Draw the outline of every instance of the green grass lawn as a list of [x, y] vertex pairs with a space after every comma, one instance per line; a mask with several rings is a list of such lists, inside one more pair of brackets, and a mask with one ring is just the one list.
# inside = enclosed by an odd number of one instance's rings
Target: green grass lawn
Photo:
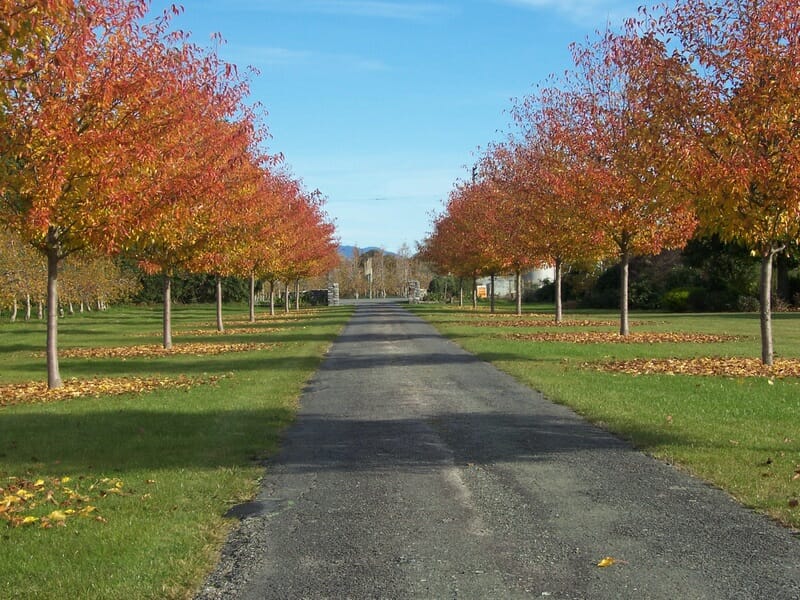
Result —
[[[0, 518], [0, 598], [189, 598], [215, 561], [219, 549], [234, 521], [223, 516], [232, 505], [252, 497], [263, 471], [262, 460], [276, 450], [282, 430], [294, 419], [297, 398], [330, 344], [350, 316], [346, 307], [307, 311], [288, 319], [260, 314], [256, 325], [248, 324], [246, 306], [226, 307], [226, 325], [232, 333], [215, 334], [213, 306], [176, 307], [173, 324], [175, 347], [190, 343], [268, 343], [267, 349], [211, 355], [183, 355], [120, 359], [62, 358], [62, 378], [123, 377], [225, 377], [190, 389], [166, 388], [146, 393], [82, 398], [0, 408], [0, 489], [29, 492], [24, 514], [41, 519], [25, 526], [9, 527]], [[60, 321], [60, 348], [129, 346], [160, 343], [160, 308], [127, 307], [66, 317]], [[46, 379], [44, 360], [44, 323], [0, 322], [0, 385]]]
[[[484, 304], [474, 312], [471, 308], [425, 304], [411, 307], [454, 341], [554, 400], [569, 406], [580, 414], [627, 439], [646, 452], [686, 470], [728, 491], [746, 506], [762, 511], [787, 525], [800, 529], [800, 421], [800, 378], [698, 376], [694, 375], [630, 375], [599, 371], [589, 366], [599, 361], [662, 358], [760, 356], [759, 320], [757, 314], [688, 314], [634, 313], [632, 332], [697, 332], [738, 336], [738, 340], [710, 343], [602, 343], [584, 344], [554, 341], [525, 341], [510, 339], [507, 334], [552, 331], [617, 331], [614, 325], [553, 328], [544, 322], [533, 325], [516, 323], [510, 305], [501, 305], [493, 318]], [[776, 357], [800, 358], [800, 314], [775, 314], [774, 323]], [[565, 314], [565, 319], [618, 320], [617, 312], [594, 311]], [[525, 307], [525, 312], [552, 312], [552, 306]], [[508, 320], [509, 326], [495, 326]]]

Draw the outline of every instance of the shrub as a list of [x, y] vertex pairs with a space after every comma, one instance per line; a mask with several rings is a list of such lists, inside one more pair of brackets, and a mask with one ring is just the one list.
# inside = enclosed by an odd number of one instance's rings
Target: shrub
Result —
[[738, 297], [737, 302], [737, 310], [741, 312], [758, 312], [760, 309], [760, 303], [758, 299], [752, 296], [743, 295]]
[[661, 304], [664, 309], [671, 312], [686, 312], [689, 308], [689, 298], [692, 291], [688, 288], [676, 288], [670, 290], [663, 295], [661, 299]]

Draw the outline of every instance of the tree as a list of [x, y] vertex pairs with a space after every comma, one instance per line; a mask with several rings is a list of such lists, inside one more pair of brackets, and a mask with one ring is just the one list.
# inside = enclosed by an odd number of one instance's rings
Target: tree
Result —
[[656, 254], [663, 250], [680, 248], [690, 239], [696, 226], [694, 213], [686, 195], [681, 194], [670, 167], [672, 146], [665, 146], [672, 124], [664, 113], [655, 109], [667, 90], [664, 80], [651, 77], [657, 71], [674, 82], [686, 79], [685, 62], [666, 55], [664, 44], [651, 35], [615, 34], [608, 32], [595, 42], [572, 47], [577, 70], [569, 83], [568, 99], [576, 116], [572, 126], [564, 131], [564, 143], [575, 158], [572, 178], [579, 207], [593, 220], [593, 225], [614, 243], [621, 267], [620, 306], [620, 335], [629, 334], [628, 303], [629, 262], [632, 256]]
[[474, 214], [477, 194], [475, 183], [458, 182], [454, 187], [442, 213], [434, 218], [432, 232], [418, 251], [418, 255], [425, 261], [437, 266], [441, 273], [452, 273], [461, 278], [469, 278], [472, 282], [472, 297], [473, 307], [477, 307], [477, 299], [475, 287], [475, 280], [479, 275], [488, 272], [487, 258], [480, 240], [480, 231], [482, 224], [480, 215]]
[[[516, 281], [516, 314], [522, 315], [522, 272], [544, 264], [548, 258], [542, 244], [543, 231], [539, 225], [539, 216], [528, 200], [527, 188], [521, 185], [516, 163], [517, 153], [514, 144], [496, 144], [491, 147], [481, 162], [483, 176], [492, 188], [485, 197], [482, 207], [485, 212], [485, 237], [482, 243], [496, 258], [495, 264], [500, 272], [513, 271]], [[494, 313], [494, 293], [492, 293], [491, 304]]]
[[9, 230], [0, 228], [0, 307], [11, 307], [11, 321], [16, 320], [19, 301], [25, 299], [25, 320], [31, 319], [31, 297], [41, 301], [44, 294], [44, 284], [46, 280], [46, 268], [42, 257], [23, 239]]
[[527, 210], [524, 219], [536, 243], [536, 254], [554, 267], [555, 323], [561, 323], [563, 318], [562, 297], [563, 269], [568, 265], [579, 266], [594, 263], [614, 253], [603, 230], [596, 227], [590, 213], [583, 210], [579, 198], [579, 192], [575, 187], [576, 157], [569, 145], [570, 136], [564, 133], [576, 130], [576, 115], [567, 95], [557, 88], [549, 86], [515, 104], [512, 114], [520, 132], [514, 140], [510, 163], [507, 167], [511, 174], [511, 184], [518, 189]]
[[[254, 192], [253, 202], [244, 207], [246, 212], [247, 231], [235, 234], [232, 265], [233, 270], [240, 275], [246, 276], [250, 279], [249, 302], [249, 317], [251, 322], [255, 322], [255, 289], [257, 280], [267, 279], [274, 283], [274, 274], [278, 270], [281, 253], [282, 231], [281, 224], [284, 208], [296, 184], [284, 174], [268, 168], [262, 168]], [[274, 314], [274, 296], [271, 292], [271, 314]]]
[[251, 152], [263, 132], [255, 125], [251, 112], [243, 109], [243, 102], [248, 92], [247, 81], [240, 78], [236, 70], [211, 52], [201, 52], [190, 46], [183, 58], [170, 68], [170, 87], [177, 92], [170, 105], [171, 125], [160, 135], [158, 159], [140, 164], [137, 174], [137, 200], [147, 209], [140, 211], [137, 226], [131, 229], [123, 241], [125, 252], [139, 260], [142, 267], [150, 273], [161, 273], [164, 277], [163, 346], [168, 349], [172, 346], [171, 317], [171, 280], [178, 269], [195, 267], [201, 256], [209, 257], [216, 250], [234, 213], [241, 173], [248, 170], [256, 159]]
[[[296, 303], [299, 309], [299, 283], [301, 279], [316, 276], [332, 270], [338, 262], [338, 240], [334, 239], [335, 228], [324, 212], [324, 199], [318, 191], [308, 193], [301, 186], [297, 188], [297, 194], [290, 201], [284, 227], [287, 242], [284, 251], [284, 258], [281, 276], [287, 284], [294, 282]], [[288, 290], [285, 307], [288, 311]]]
[[163, 31], [160, 24], [143, 29], [138, 23], [146, 10], [146, 3], [117, 0], [82, 0], [67, 3], [54, 0], [36, 5], [3, 4], [4, 26], [0, 28], [0, 49], [7, 74], [0, 82], [0, 157], [0, 179], [4, 183], [0, 206], [0, 220], [11, 226], [46, 257], [48, 273], [47, 303], [48, 307], [47, 352], [48, 385], [52, 388], [61, 386], [57, 352], [58, 267], [62, 259], [89, 246], [106, 249], [114, 247], [119, 236], [135, 224], [135, 215], [131, 210], [129, 188], [122, 184], [130, 165], [143, 151], [146, 129], [140, 115], [164, 107], [157, 102], [163, 81], [153, 76], [145, 61]]
[[692, 76], [671, 81], [660, 69], [652, 73], [670, 93], [663, 98], [682, 98], [680, 111], [674, 101], [660, 109], [677, 123], [674, 144], [683, 148], [685, 176], [680, 178], [681, 187], [692, 195], [703, 231], [727, 241], [745, 244], [761, 261], [760, 292], [761, 360], [771, 366], [774, 356], [771, 314], [772, 270], [774, 257], [800, 237], [800, 71], [800, 5], [794, 0], [718, 0], [685, 0], [671, 7], [662, 18], [648, 23], [651, 30], [673, 40], [674, 54], [692, 68]]

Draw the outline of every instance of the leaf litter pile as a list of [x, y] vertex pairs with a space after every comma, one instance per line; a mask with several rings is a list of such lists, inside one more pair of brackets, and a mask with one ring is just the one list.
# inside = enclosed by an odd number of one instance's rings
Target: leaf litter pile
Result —
[[[568, 319], [557, 323], [554, 319], [552, 315], [531, 315], [538, 318], [495, 319], [487, 320], [463, 321], [456, 324], [478, 327], [511, 327], [515, 328], [536, 327], [555, 327], [559, 328], [576, 327], [619, 327], [619, 320]], [[631, 321], [630, 326], [640, 326], [646, 323], [643, 321]]]
[[178, 377], [130, 377], [79, 379], [75, 378], [64, 381], [62, 388], [48, 389], [46, 382], [35, 382], [0, 385], [0, 407], [22, 404], [47, 403], [82, 397], [97, 397], [107, 395], [119, 395], [129, 393], [144, 393], [164, 388], [189, 389], [197, 385], [214, 384], [227, 375], [211, 375], [200, 377], [190, 377], [182, 375]]
[[663, 374], [676, 375], [717, 376], [734, 378], [757, 377], [765, 377], [770, 379], [780, 378], [800, 377], [800, 359], [776, 359], [772, 366], [764, 365], [760, 359], [743, 357], [696, 357], [698, 358], [638, 359], [619, 361], [607, 361], [592, 363], [584, 363], [584, 367], [602, 371], [635, 375]]
[[584, 344], [618, 343], [637, 344], [680, 343], [715, 343], [735, 341], [740, 340], [738, 336], [682, 332], [635, 332], [625, 336], [615, 332], [584, 331], [582, 332], [551, 332], [529, 333], [512, 333], [501, 336], [504, 338], [521, 341], [552, 342], [562, 342]]
[[174, 346], [168, 350], [157, 344], [116, 347], [82, 348], [72, 348], [61, 351], [61, 356], [67, 358], [116, 359], [141, 358], [150, 358], [167, 356], [186, 355], [202, 356], [215, 355], [226, 353], [268, 350], [278, 346], [274, 343], [233, 343], [229, 344], [213, 343], [187, 343]]
[[111, 495], [127, 495], [123, 481], [116, 478], [99, 478], [82, 491], [81, 487], [86, 483], [82, 476], [75, 482], [69, 477], [42, 479], [34, 481], [16, 477], [8, 477], [0, 481], [0, 520], [6, 521], [9, 527], [36, 526], [43, 528], [65, 527], [70, 519], [81, 517], [105, 523], [106, 519], [100, 515], [94, 503], [101, 499]]
[[238, 328], [226, 328], [221, 332], [215, 328], [208, 328], [188, 330], [183, 330], [178, 333], [179, 336], [222, 336], [233, 335], [256, 334], [276, 333], [282, 331], [279, 327], [260, 327]]

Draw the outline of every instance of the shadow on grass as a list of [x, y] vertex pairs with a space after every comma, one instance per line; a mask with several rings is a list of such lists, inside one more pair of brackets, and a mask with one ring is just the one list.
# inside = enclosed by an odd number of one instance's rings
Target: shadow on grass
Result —
[[247, 353], [231, 353], [207, 358], [186, 356], [184, 361], [181, 357], [169, 356], [160, 361], [159, 357], [127, 360], [123, 362], [118, 360], [86, 360], [72, 359], [62, 361], [62, 375], [79, 377], [143, 375], [158, 373], [173, 375], [183, 374], [191, 376], [208, 373], [243, 372], [260, 371], [266, 369], [279, 369], [285, 371], [306, 371], [318, 367], [320, 358], [316, 356], [295, 356], [283, 354], [271, 357], [267, 351], [259, 354]]
[[[90, 410], [78, 414], [4, 413], [0, 419], [0, 461], [39, 471], [51, 471], [55, 475], [92, 472], [104, 474], [133, 469], [152, 470], [182, 468], [212, 468], [243, 465], [263, 458], [266, 450], [273, 449], [282, 430], [294, 417], [290, 409], [274, 408], [258, 410], [218, 410], [205, 412], [149, 410]], [[114, 400], [101, 400], [108, 405]]]

